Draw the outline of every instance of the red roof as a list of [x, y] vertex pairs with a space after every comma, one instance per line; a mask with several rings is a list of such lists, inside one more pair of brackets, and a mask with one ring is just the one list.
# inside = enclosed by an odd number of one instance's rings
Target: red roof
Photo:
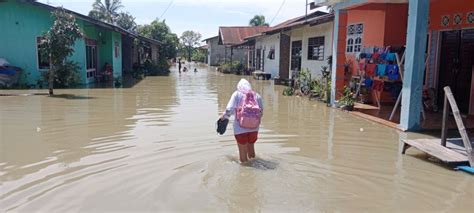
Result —
[[219, 44], [228, 45], [234, 45], [243, 43], [245, 38], [258, 34], [270, 28], [266, 26], [234, 26], [232, 27], [219, 27]]

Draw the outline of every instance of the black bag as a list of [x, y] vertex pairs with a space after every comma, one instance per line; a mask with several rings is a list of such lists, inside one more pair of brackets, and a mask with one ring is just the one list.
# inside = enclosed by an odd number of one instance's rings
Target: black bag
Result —
[[230, 119], [218, 119], [217, 122], [217, 128], [216, 130], [218, 134], [223, 135], [225, 133], [229, 120]]

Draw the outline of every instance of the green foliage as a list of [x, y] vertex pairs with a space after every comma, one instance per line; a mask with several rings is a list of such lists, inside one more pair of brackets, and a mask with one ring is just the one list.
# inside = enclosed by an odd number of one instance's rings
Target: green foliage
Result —
[[265, 22], [265, 16], [263, 15], [256, 15], [249, 21], [249, 25], [252, 26], [269, 26], [269, 24]]
[[118, 14], [117, 20], [116, 24], [120, 27], [127, 30], [135, 32], [137, 29], [137, 25], [135, 21], [135, 17], [134, 17], [130, 14], [127, 12], [123, 12]]
[[[54, 86], [57, 88], [63, 88], [74, 87], [78, 85], [80, 81], [80, 79], [79, 72], [81, 68], [77, 62], [75, 62], [67, 60], [67, 61], [60, 65], [56, 67], [53, 78], [54, 80]], [[43, 80], [39, 80], [37, 83], [40, 88], [42, 88], [44, 83], [49, 81], [49, 72], [43, 72], [42, 75]]]
[[147, 60], [144, 64], [143, 67], [145, 74], [150, 76], [165, 75], [169, 74], [169, 68], [170, 66], [167, 60], [163, 59], [162, 59], [156, 64], [151, 61]]
[[219, 66], [219, 70], [224, 73], [234, 73], [239, 74], [243, 72], [245, 68], [245, 67], [242, 63], [238, 61], [235, 61], [232, 63], [229, 62], [223, 63]]
[[184, 31], [181, 36], [180, 39], [182, 45], [186, 51], [188, 55], [188, 61], [192, 60], [191, 59], [191, 56], [194, 49], [194, 48], [198, 46], [202, 36], [201, 35], [199, 32], [189, 31]]
[[100, 0], [96, 0], [92, 5], [93, 9], [89, 12], [89, 16], [96, 19], [101, 20], [110, 24], [115, 24], [119, 16], [119, 14], [118, 10], [123, 7], [121, 0], [104, 0], [104, 3]]
[[191, 60], [193, 61], [200, 62], [204, 62], [207, 56], [207, 50], [201, 49], [195, 49], [193, 52], [192, 57], [191, 55]]
[[[74, 68], [71, 63], [66, 62], [66, 58], [70, 56], [74, 53], [73, 47], [76, 40], [83, 37], [83, 35], [73, 15], [68, 13], [63, 8], [59, 8], [51, 13], [55, 21], [49, 31], [45, 33], [40, 47], [45, 57], [49, 58], [50, 64], [50, 68], [47, 74], [49, 77], [49, 94], [53, 96], [53, 90], [56, 76], [66, 73], [61, 70], [65, 67]], [[69, 82], [69, 76], [60, 76], [61, 81], [60, 86], [65, 82]]]
[[49, 57], [51, 62], [53, 66], [57, 66], [63, 63], [67, 57], [71, 56], [74, 52], [73, 46], [76, 40], [83, 37], [83, 35], [78, 25], [77, 24], [74, 16], [66, 12], [63, 8], [60, 8], [53, 12], [52, 11], [52, 15], [55, 20], [53, 25], [49, 31], [44, 34], [43, 41], [40, 47], [45, 57]]
[[283, 90], [283, 95], [286, 96], [290, 96], [294, 95], [294, 88], [290, 87], [288, 87]]
[[138, 27], [138, 33], [143, 36], [163, 42], [159, 49], [159, 58], [171, 59], [177, 57], [177, 49], [179, 42], [179, 40], [176, 34], [172, 33], [168, 25], [164, 21], [160, 21], [157, 19], [152, 22], [148, 25], [143, 25]]
[[340, 106], [343, 107], [347, 107], [352, 108], [354, 106], [355, 102], [354, 94], [353, 93], [349, 87], [345, 86], [343, 90], [343, 95], [339, 101]]

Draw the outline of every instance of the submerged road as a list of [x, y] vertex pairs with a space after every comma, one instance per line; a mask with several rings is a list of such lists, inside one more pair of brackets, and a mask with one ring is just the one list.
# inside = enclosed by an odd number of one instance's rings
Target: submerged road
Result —
[[[390, 212], [394, 211], [425, 212], [429, 211], [468, 212], [474, 210], [474, 177], [453, 171], [431, 161], [415, 149], [408, 151], [407, 155], [400, 155], [400, 139], [426, 137], [421, 135], [403, 133], [327, 107], [323, 104], [303, 98], [281, 96], [284, 87], [273, 85], [271, 81], [250, 80], [254, 88], [264, 98], [265, 110], [260, 137], [256, 145], [257, 159], [247, 168], [238, 163], [237, 147], [230, 128], [223, 137], [215, 134], [215, 121], [223, 110], [241, 76], [220, 74], [211, 68], [200, 66], [197, 73], [189, 72], [179, 75], [174, 68], [170, 76], [148, 77], [129, 88], [117, 89], [85, 89], [55, 90], [55, 94], [67, 94], [56, 98], [41, 96], [0, 97], [0, 211], [80, 212], [127, 211], [241, 211], [245, 212], [266, 211], [280, 212], [299, 211]], [[21, 93], [25, 91], [7, 91]]]

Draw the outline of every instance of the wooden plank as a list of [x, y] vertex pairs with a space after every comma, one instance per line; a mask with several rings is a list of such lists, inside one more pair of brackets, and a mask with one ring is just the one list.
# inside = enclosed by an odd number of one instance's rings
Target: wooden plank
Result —
[[445, 94], [450, 104], [458, 129], [463, 141], [469, 161], [470, 165], [474, 167], [474, 154], [472, 150], [472, 146], [461, 116], [457, 105], [453, 95], [449, 86], [445, 87], [444, 88]]
[[447, 100], [447, 96], [445, 93], [444, 100], [443, 112], [442, 123], [441, 141], [441, 144], [444, 146], [446, 146], [447, 133], [448, 129], [447, 128], [448, 115], [450, 108], [449, 110], [448, 98]]
[[468, 161], [468, 157], [457, 152], [445, 147], [440, 144], [440, 140], [438, 139], [418, 139], [416, 140], [403, 140], [404, 143], [416, 148], [423, 152], [424, 152], [444, 162], [449, 164], [458, 163], [464, 163]]

